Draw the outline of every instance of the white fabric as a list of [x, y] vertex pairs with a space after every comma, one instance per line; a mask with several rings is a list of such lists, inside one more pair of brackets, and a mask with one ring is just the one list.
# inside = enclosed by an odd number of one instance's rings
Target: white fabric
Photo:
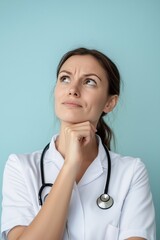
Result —
[[[109, 190], [109, 194], [114, 198], [114, 204], [109, 210], [103, 210], [98, 207], [96, 203], [97, 198], [103, 193], [106, 181], [107, 171], [107, 162], [106, 153], [99, 138], [99, 152], [97, 157], [89, 167], [78, 184], [75, 183], [71, 198], [69, 209], [68, 221], [67, 225], [70, 239], [77, 240], [91, 240], [95, 239], [102, 240], [123, 240], [133, 236], [137, 236], [142, 237], [148, 240], [155, 240], [155, 225], [154, 218], [155, 216], [153, 203], [148, 181], [148, 177], [145, 166], [140, 159], [128, 157], [123, 157], [110, 151], [112, 168]], [[3, 182], [2, 222], [1, 230], [2, 232], [2, 239], [6, 240], [6, 232], [18, 225], [29, 225], [40, 209], [38, 201], [38, 192], [41, 185], [40, 170], [40, 161], [41, 151], [30, 154], [20, 155], [10, 155], [5, 167]], [[60, 154], [56, 149], [54, 144], [57, 134], [52, 139], [49, 149], [46, 153], [44, 163], [45, 177], [45, 181], [53, 184], [63, 164], [64, 160]], [[68, 235], [66, 230], [63, 240], [68, 240]], [[45, 196], [50, 190], [50, 188], [46, 188], [43, 195]]]

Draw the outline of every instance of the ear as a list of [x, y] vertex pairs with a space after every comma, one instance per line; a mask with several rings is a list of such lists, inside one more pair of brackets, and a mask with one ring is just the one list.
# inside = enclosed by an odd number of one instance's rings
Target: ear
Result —
[[118, 95], [113, 95], [109, 96], [109, 97], [103, 110], [103, 112], [107, 113], [112, 111], [116, 105], [118, 101], [119, 97]]

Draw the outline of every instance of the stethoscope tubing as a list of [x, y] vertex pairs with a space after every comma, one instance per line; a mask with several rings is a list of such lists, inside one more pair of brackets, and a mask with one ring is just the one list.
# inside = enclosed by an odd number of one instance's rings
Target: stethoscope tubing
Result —
[[[111, 174], [111, 159], [109, 151], [106, 146], [106, 145], [103, 144], [104, 148], [106, 152], [108, 163], [108, 170], [107, 174], [106, 183], [105, 187], [104, 192], [97, 200], [97, 204], [99, 208], [103, 209], [107, 209], [111, 207], [112, 207], [113, 203], [114, 203], [113, 199], [108, 193], [109, 186]], [[38, 196], [39, 204], [40, 205], [42, 206], [43, 204], [42, 197], [42, 193], [45, 187], [51, 187], [54, 185], [51, 183], [45, 183], [44, 165], [44, 158], [47, 151], [49, 149], [50, 143], [48, 143], [43, 150], [41, 155], [40, 162], [40, 170], [41, 180], [42, 184], [39, 190]]]

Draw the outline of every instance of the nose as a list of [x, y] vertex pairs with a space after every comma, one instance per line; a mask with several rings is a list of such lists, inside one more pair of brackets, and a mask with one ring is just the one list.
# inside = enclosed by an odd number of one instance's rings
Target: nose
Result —
[[80, 92], [78, 88], [78, 86], [74, 86], [76, 85], [72, 86], [71, 86], [69, 90], [69, 95], [72, 96], [76, 97], [80, 97]]

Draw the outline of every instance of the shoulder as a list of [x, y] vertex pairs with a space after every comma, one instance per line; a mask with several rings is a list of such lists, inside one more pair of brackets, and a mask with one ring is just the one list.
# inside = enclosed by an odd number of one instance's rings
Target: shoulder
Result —
[[112, 166], [115, 167], [113, 166], [117, 167], [117, 166], [121, 168], [119, 169], [125, 170], [123, 169], [131, 168], [133, 170], [139, 168], [145, 168], [145, 165], [143, 161], [138, 157], [124, 156], [117, 153], [113, 152], [110, 151], [111, 161]]
[[[132, 196], [133, 199], [135, 199], [137, 194], [149, 196], [150, 194], [150, 186], [148, 173], [145, 165], [141, 159], [140, 158], [136, 158], [129, 156], [123, 156], [112, 152], [110, 153], [111, 157], [112, 166], [111, 171], [111, 183], [114, 187], [118, 193], [117, 198], [122, 200], [126, 198], [126, 196]], [[115, 195], [117, 194], [115, 191]]]
[[[22, 172], [22, 173], [26, 172], [27, 174], [32, 173], [33, 173], [34, 176], [36, 172], [37, 173], [38, 173], [40, 166], [40, 161], [42, 153], [43, 150], [41, 149], [42, 150], [38, 150], [31, 153], [19, 154], [10, 154], [7, 161], [6, 162], [4, 171], [4, 175], [6, 173], [13, 173], [15, 169], [15, 172]], [[54, 141], [57, 136], [57, 134], [52, 137], [50, 145], [52, 146], [54, 143]], [[46, 158], [47, 157], [48, 158], [48, 150]]]
[[148, 181], [148, 175], [146, 167], [143, 161], [139, 158], [137, 158], [129, 156], [123, 156], [119, 154], [112, 152], [110, 152], [112, 169], [112, 173], [120, 177], [118, 178], [120, 179], [129, 182], [129, 181], [135, 184], [137, 182], [143, 181]]
[[41, 150], [30, 153], [22, 154], [10, 154], [7, 161], [6, 160], [5, 169], [4, 173], [5, 172], [9, 172], [20, 171], [24, 170], [27, 171], [27, 169], [33, 169], [33, 170], [39, 166], [40, 159], [42, 151]]

